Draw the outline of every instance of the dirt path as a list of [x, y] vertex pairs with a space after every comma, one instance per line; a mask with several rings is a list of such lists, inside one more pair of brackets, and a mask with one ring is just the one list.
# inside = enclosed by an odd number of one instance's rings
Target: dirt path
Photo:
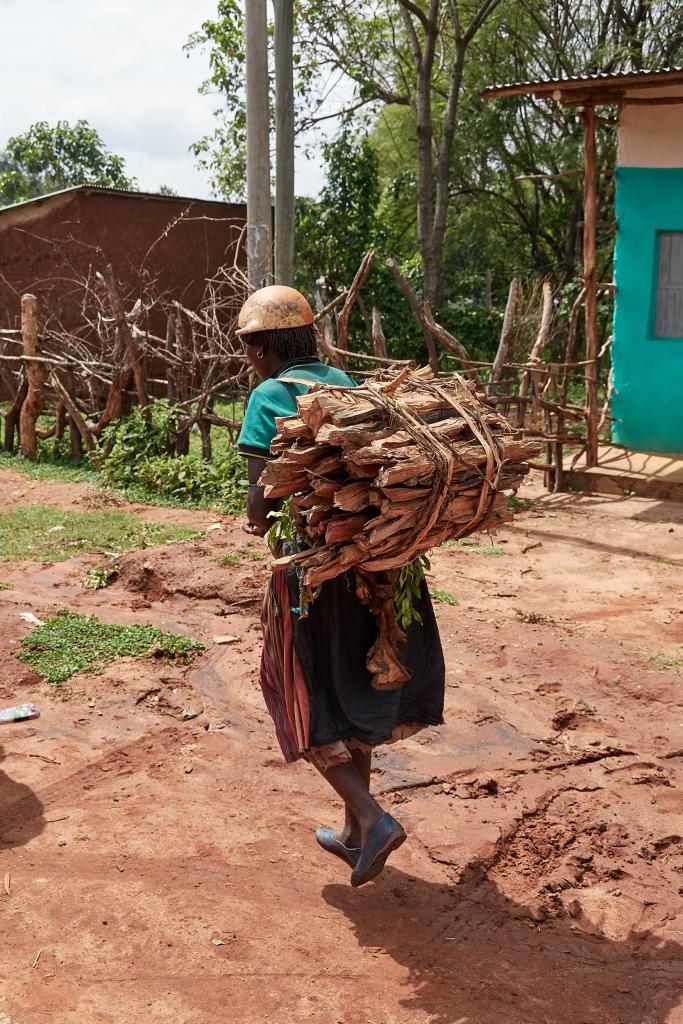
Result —
[[[447, 725], [379, 754], [374, 783], [411, 834], [377, 882], [353, 891], [343, 865], [317, 850], [312, 831], [340, 814], [321, 781], [307, 765], [283, 766], [258, 689], [258, 607], [266, 570], [258, 549], [231, 523], [192, 543], [131, 553], [116, 584], [95, 593], [78, 584], [93, 556], [51, 566], [0, 566], [0, 578], [15, 587], [0, 593], [1, 702], [32, 699], [42, 706], [41, 720], [0, 733], [0, 1022], [15, 1024], [266, 1024], [683, 1024], [683, 715], [680, 670], [660, 666], [683, 656], [683, 506], [630, 499], [546, 495], [495, 539], [500, 555], [453, 547], [434, 554], [432, 585], [450, 592], [460, 604], [437, 606], [447, 662]], [[145, 621], [204, 639], [208, 653], [189, 670], [126, 659], [50, 692], [11, 653], [28, 628], [18, 613], [47, 611], [56, 603], [95, 613], [107, 621]], [[47, 485], [1, 470], [0, 505], [40, 502], [88, 508], [102, 500], [84, 485]], [[211, 514], [137, 508], [142, 515], [210, 527]], [[240, 565], [221, 569], [217, 559], [227, 551], [241, 551]], [[211, 643], [217, 633], [239, 637], [226, 647]]]

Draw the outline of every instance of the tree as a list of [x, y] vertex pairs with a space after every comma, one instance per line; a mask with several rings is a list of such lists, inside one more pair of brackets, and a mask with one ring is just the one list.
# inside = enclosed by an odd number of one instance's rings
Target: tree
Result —
[[[431, 0], [423, 4], [408, 0], [376, 0], [372, 3], [350, 4], [344, 0], [320, 0], [296, 3], [295, 87], [299, 108], [299, 131], [310, 127], [331, 116], [324, 111], [332, 80], [342, 75], [356, 86], [346, 110], [353, 111], [372, 104], [402, 105], [409, 109], [415, 126], [417, 237], [422, 261], [425, 296], [436, 304], [441, 296], [441, 260], [450, 203], [450, 167], [467, 52], [478, 32], [502, 0]], [[226, 184], [234, 190], [240, 169], [243, 134], [243, 14], [235, 0], [220, 0], [218, 21], [207, 21], [187, 45], [209, 47], [212, 74], [203, 91], [219, 90], [226, 103], [222, 124], [214, 138], [201, 140], [194, 150], [215, 173], [222, 189]]]
[[136, 180], [125, 175], [125, 159], [111, 153], [105, 146], [97, 131], [84, 120], [79, 120], [73, 126], [66, 121], [59, 121], [53, 128], [46, 122], [35, 123], [23, 134], [10, 138], [0, 156], [0, 204], [5, 205], [18, 202], [75, 185], [89, 184], [128, 189], [137, 188]]

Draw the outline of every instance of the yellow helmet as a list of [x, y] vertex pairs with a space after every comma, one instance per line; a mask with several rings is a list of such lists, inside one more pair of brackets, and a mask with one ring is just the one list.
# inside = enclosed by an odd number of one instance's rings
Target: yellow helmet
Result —
[[275, 285], [256, 290], [245, 302], [238, 316], [238, 327], [235, 333], [239, 336], [260, 331], [306, 326], [314, 323], [314, 315], [310, 305], [304, 296], [297, 290], [287, 286]]

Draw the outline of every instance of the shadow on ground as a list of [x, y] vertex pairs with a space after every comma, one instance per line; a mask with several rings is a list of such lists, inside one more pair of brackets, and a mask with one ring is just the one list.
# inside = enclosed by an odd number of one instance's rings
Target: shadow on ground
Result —
[[413, 1013], [422, 1012], [431, 1024], [574, 1024], [664, 1024], [683, 993], [683, 948], [678, 943], [658, 940], [649, 932], [633, 933], [623, 942], [587, 934], [565, 919], [538, 926], [529, 920], [529, 909], [508, 898], [488, 879], [475, 877], [453, 886], [428, 882], [388, 866], [378, 881], [358, 891], [342, 885], [328, 885], [323, 891], [324, 900], [349, 918], [360, 946], [387, 954], [408, 971], [404, 1008]]
[[[43, 831], [45, 824], [43, 813], [43, 805], [34, 792], [26, 785], [0, 770], [0, 849], [24, 845]], [[0, 746], [0, 764], [5, 759], [4, 750]]]

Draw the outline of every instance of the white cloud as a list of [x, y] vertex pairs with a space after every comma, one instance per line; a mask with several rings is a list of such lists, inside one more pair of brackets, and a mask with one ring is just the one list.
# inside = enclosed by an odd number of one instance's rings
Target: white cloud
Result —
[[[209, 197], [210, 189], [205, 173], [196, 169], [189, 145], [214, 128], [213, 110], [220, 104], [220, 96], [199, 96], [198, 87], [209, 74], [208, 58], [196, 51], [188, 57], [181, 50], [189, 35], [217, 13], [214, 0], [79, 0], [0, 0], [0, 79], [3, 101], [0, 105], [0, 147], [9, 136], [23, 132], [34, 122], [87, 119], [99, 132], [109, 149], [125, 157], [128, 172], [137, 178], [142, 189], [153, 191], [164, 183], [184, 195]], [[315, 195], [323, 181], [320, 160], [297, 160], [297, 193]]]

